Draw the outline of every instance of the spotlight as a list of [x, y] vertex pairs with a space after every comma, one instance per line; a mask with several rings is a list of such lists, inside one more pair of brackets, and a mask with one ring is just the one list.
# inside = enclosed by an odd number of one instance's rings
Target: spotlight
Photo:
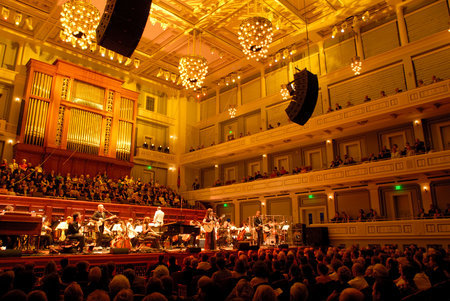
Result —
[[2, 9], [2, 16], [4, 20], [7, 20], [9, 18], [10, 12], [8, 8], [4, 7]]
[[121, 64], [123, 61], [123, 56], [119, 54], [117, 54], [117, 58], [119, 63]]
[[171, 76], [171, 78], [170, 78], [173, 83], [175, 83], [177, 79], [177, 75], [174, 73], [172, 73]]
[[21, 24], [22, 18], [22, 14], [20, 13], [16, 13], [14, 19], [15, 25], [18, 26]]
[[170, 76], [170, 72], [168, 71], [164, 71], [164, 76], [165, 80], [169, 80]]
[[151, 150], [155, 150], [155, 144], [152, 143], [150, 147]]
[[21, 102], [21, 98], [17, 97], [15, 98], [15, 102]]
[[159, 68], [157, 75], [157, 77], [159, 77], [163, 76], [164, 71], [163, 70], [162, 68]]
[[161, 153], [162, 149], [162, 145], [161, 144], [158, 148], [158, 152], [159, 150]]
[[108, 55], [111, 61], [112, 59], [113, 61], [115, 54], [112, 50], [108, 50]]
[[365, 23], [366, 22], [369, 20], [370, 16], [370, 15], [369, 11], [367, 11], [362, 15], [362, 19]]
[[166, 153], [170, 153], [170, 150], [168, 146], [164, 149], [165, 154]]
[[91, 51], [89, 52], [95, 52], [97, 48], [97, 44], [96, 43], [92, 43], [90, 46], [89, 50]]
[[341, 26], [341, 32], [344, 33], [347, 28], [347, 24], [345, 21]]
[[134, 60], [134, 66], [135, 68], [139, 68], [140, 64], [140, 59], [136, 58]]
[[27, 17], [25, 20], [25, 24], [27, 28], [31, 31], [34, 29], [33, 25], [33, 21], [31, 17]]
[[103, 47], [100, 47], [99, 50], [100, 55], [103, 57], [105, 57], [106, 51], [107, 50]]

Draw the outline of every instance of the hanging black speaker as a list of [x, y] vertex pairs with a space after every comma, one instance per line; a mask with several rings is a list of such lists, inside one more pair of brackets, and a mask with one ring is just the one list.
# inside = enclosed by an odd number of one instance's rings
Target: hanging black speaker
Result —
[[314, 74], [305, 69], [294, 74], [294, 80], [286, 85], [293, 100], [285, 110], [290, 120], [298, 124], [303, 125], [307, 122], [313, 113], [317, 102], [319, 88], [317, 75]]
[[141, 38], [148, 19], [152, 0], [107, 0], [104, 12], [96, 31], [97, 37], [97, 44], [122, 55], [126, 57], [130, 57], [136, 48]]

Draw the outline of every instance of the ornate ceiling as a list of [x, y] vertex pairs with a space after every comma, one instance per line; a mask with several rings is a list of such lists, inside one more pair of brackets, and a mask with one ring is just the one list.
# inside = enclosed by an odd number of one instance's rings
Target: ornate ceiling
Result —
[[[178, 74], [178, 60], [188, 52], [188, 45], [192, 39], [190, 33], [194, 27], [202, 31], [200, 52], [208, 61], [209, 70], [206, 81], [209, 88], [222, 77], [232, 72], [240, 71], [245, 74], [258, 71], [263, 65], [257, 62], [246, 60], [239, 45], [237, 32], [241, 21], [248, 17], [255, 9], [255, 1], [195, 0], [153, 0], [150, 17], [141, 40], [133, 56], [139, 58], [141, 62], [138, 70], [131, 65], [127, 66], [100, 56], [97, 50], [91, 52], [87, 50], [75, 49], [70, 45], [61, 41], [59, 36], [60, 28], [59, 17], [63, 0], [4, 0], [0, 5], [9, 9], [11, 17], [7, 20], [1, 18], [0, 27], [7, 31], [13, 31], [45, 45], [61, 47], [128, 71], [140, 76], [154, 80], [167, 82], [157, 76], [160, 68]], [[320, 40], [329, 35], [333, 26], [353, 15], [359, 15], [376, 7], [379, 14], [388, 8], [386, 1], [373, 0], [258, 0], [258, 9], [262, 15], [271, 20], [274, 26], [274, 35], [269, 54], [292, 45], [300, 46], [306, 43], [305, 31], [307, 22], [310, 40], [314, 42]], [[92, 2], [102, 13], [107, 0], [92, 0]], [[20, 13], [24, 16], [19, 26], [15, 25], [13, 14]], [[33, 21], [26, 21], [27, 17]]]

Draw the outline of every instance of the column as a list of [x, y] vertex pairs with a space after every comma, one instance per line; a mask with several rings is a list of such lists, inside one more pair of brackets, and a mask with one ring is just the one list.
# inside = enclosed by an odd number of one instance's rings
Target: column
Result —
[[239, 227], [240, 225], [240, 205], [237, 199], [233, 199], [232, 203], [234, 206], [234, 222], [236, 227]]
[[263, 65], [260, 70], [261, 78], [260, 77], [261, 85], [261, 98], [267, 97], [266, 96], [266, 89], [265, 74], [265, 70]]
[[318, 42], [319, 52], [320, 71], [320, 72], [322, 76], [326, 74], [326, 69], [325, 54], [323, 44], [323, 40], [322, 40]]
[[[419, 139], [422, 141], [424, 141], [424, 131], [422, 121], [421, 119], [417, 119], [413, 121], [413, 123], [414, 137]], [[413, 145], [413, 143], [416, 141], [411, 141], [410, 144]]]
[[217, 181], [215, 180], [220, 179], [220, 166], [216, 164], [215, 167], [215, 177], [214, 181]]
[[325, 222], [329, 222], [335, 215], [336, 210], [335, 195], [334, 191], [333, 191], [329, 188], [325, 189], [325, 191], [327, 197], [327, 205], [328, 221], [326, 218]]
[[267, 154], [263, 154], [262, 159], [262, 165], [261, 170], [262, 168], [261, 172], [262, 174], [267, 173], [268, 175], [269, 171], [268, 156]]
[[379, 199], [379, 194], [378, 187], [374, 184], [369, 184], [368, 186], [370, 201], [370, 206], [379, 214], [377, 215], [381, 215], [381, 208]]
[[400, 39], [400, 45], [403, 46], [408, 44], [408, 38], [406, 24], [404, 18], [404, 7], [400, 5], [399, 5], [397, 6], [396, 7], [396, 11], [397, 21]]
[[262, 195], [261, 197], [260, 195], [259, 200], [261, 204], [261, 215], [267, 215], [267, 206], [266, 201]]
[[[419, 179], [420, 190], [421, 192], [422, 205], [425, 211], [425, 213], [427, 213], [433, 201], [432, 202], [432, 198], [430, 188], [430, 181], [425, 177]], [[444, 208], [440, 208], [438, 209], [445, 210], [445, 208]]]
[[243, 106], [242, 105], [242, 100], [241, 85], [240, 80], [237, 80], [237, 86], [236, 84], [237, 90], [237, 107]]
[[291, 202], [292, 206], [292, 220], [293, 224], [295, 224], [300, 222], [300, 220], [299, 215], [300, 217], [299, 211], [300, 211], [298, 199], [298, 195], [297, 195], [294, 193], [290, 193]]
[[335, 156], [334, 148], [335, 142], [332, 138], [326, 140], [326, 156], [327, 162], [324, 163], [326, 163], [326, 167], [329, 167], [332, 160], [334, 160]]

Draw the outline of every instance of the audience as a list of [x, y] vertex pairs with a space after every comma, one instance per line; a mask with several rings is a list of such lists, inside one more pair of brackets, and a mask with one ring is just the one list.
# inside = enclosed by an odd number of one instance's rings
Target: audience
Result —
[[79, 176], [68, 173], [64, 176], [59, 173], [57, 175], [53, 170], [49, 172], [45, 170], [40, 166], [34, 166], [24, 158], [19, 165], [13, 160], [9, 165], [5, 158], [0, 165], [0, 187], [4, 188], [0, 193], [12, 195], [21, 195], [39, 197], [46, 197], [68, 199], [118, 203], [129, 204], [175, 207], [179, 207], [182, 201], [184, 207], [188, 205], [187, 201], [183, 199], [180, 195], [170, 188], [159, 184], [158, 182], [152, 183], [143, 183], [140, 178], [136, 179], [126, 176], [118, 180], [114, 180], [108, 177], [106, 172], [92, 177], [88, 174]]
[[[299, 247], [295, 249], [262, 249], [247, 252], [239, 251], [235, 254], [230, 252], [221, 251], [211, 256], [201, 253], [196, 256], [185, 257], [182, 270], [170, 268], [177, 265], [173, 256], [169, 260], [169, 269], [163, 264], [150, 264], [150, 270], [146, 279], [136, 275], [133, 265], [127, 265], [123, 273], [116, 273], [114, 263], [90, 267], [86, 262], [76, 268], [82, 271], [86, 268], [89, 281], [77, 275], [64, 280], [58, 273], [54, 262], [49, 262], [45, 268], [43, 277], [39, 280], [33, 265], [23, 266], [19, 265], [10, 270], [0, 271], [0, 301], [80, 301], [84, 300], [93, 301], [183, 300], [213, 301], [236, 300], [253, 301], [360, 300], [396, 300], [431, 289], [445, 281], [449, 282], [449, 257], [445, 250], [419, 248], [414, 246], [405, 247], [404, 251], [392, 246], [361, 248], [354, 246], [348, 248], [326, 247]], [[72, 273], [74, 266], [68, 265], [62, 268], [62, 275]], [[32, 277], [21, 277], [25, 271]], [[175, 289], [180, 285], [184, 286], [184, 290]], [[135, 285], [137, 278], [141, 285]], [[165, 262], [164, 257], [157, 262]]]

